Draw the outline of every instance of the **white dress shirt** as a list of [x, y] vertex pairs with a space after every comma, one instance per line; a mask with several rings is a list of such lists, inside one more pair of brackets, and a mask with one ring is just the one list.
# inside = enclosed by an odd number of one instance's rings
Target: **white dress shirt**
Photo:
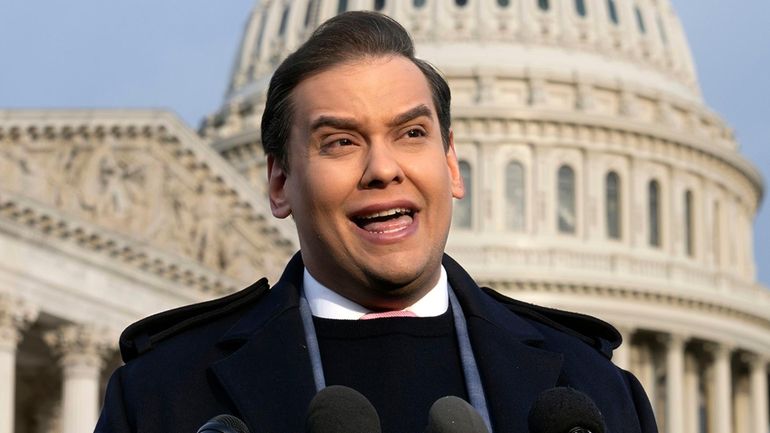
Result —
[[[304, 294], [308, 302], [313, 316], [322, 318], [348, 320], [359, 320], [364, 314], [371, 313], [372, 311], [342, 296], [318, 282], [305, 267], [303, 278]], [[432, 289], [416, 302], [405, 309], [410, 311], [418, 317], [434, 317], [442, 314], [448, 310], [448, 286], [446, 272], [442, 265], [438, 282]]]

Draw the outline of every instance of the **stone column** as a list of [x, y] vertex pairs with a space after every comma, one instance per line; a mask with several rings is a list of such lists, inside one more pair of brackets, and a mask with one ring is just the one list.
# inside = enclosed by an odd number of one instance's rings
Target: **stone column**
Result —
[[37, 311], [32, 307], [21, 300], [8, 294], [0, 293], [0, 433], [13, 433], [15, 428], [14, 422], [15, 410], [15, 375], [17, 346], [21, 339], [23, 329], [37, 317]]
[[712, 407], [714, 408], [714, 427], [716, 432], [723, 432], [728, 433], [732, 431], [732, 408], [733, 408], [732, 395], [731, 347], [722, 344], [716, 344], [712, 349], [714, 360], [714, 395], [710, 397], [714, 399]]
[[654, 412], [655, 412], [656, 418], [659, 416], [658, 409], [656, 382], [655, 375], [655, 368], [652, 351], [647, 342], [634, 347], [636, 353], [638, 357], [638, 368], [634, 371], [647, 394]]
[[[739, 371], [737, 375], [733, 375], [732, 381], [733, 397], [733, 433], [755, 433], [751, 430], [752, 416], [751, 418], [750, 385], [750, 376]], [[744, 363], [747, 359], [748, 355], [745, 353], [741, 353], [738, 358], [739, 362]]]
[[751, 431], [759, 433], [764, 433], [768, 432], [768, 381], [767, 358], [760, 356], [754, 356], [750, 361], [750, 383], [752, 423], [752, 427]]
[[629, 370], [631, 367], [630, 363], [631, 351], [631, 343], [632, 329], [624, 326], [615, 326], [621, 335], [623, 341], [620, 347], [614, 350], [612, 359], [615, 364], [622, 369]]
[[104, 359], [111, 349], [113, 339], [107, 331], [94, 326], [76, 325], [71, 325], [46, 334], [46, 340], [58, 354], [63, 372], [62, 411], [62, 433], [79, 433], [92, 431], [98, 418], [100, 402], [99, 388], [101, 372], [105, 363]]
[[683, 402], [684, 374], [684, 353], [685, 337], [674, 334], [670, 334], [663, 341], [666, 346], [666, 413], [665, 422], [666, 432], [671, 433], [679, 433], [684, 431], [684, 406]]
[[685, 433], [698, 433], [699, 429], [700, 386], [700, 379], [698, 362], [695, 354], [687, 354], [685, 357], [684, 397], [684, 416]]

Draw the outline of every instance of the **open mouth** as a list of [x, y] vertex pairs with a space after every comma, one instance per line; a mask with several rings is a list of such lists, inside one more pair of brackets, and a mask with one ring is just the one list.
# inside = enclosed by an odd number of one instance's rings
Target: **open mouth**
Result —
[[394, 208], [368, 214], [355, 216], [351, 219], [361, 229], [374, 233], [390, 233], [402, 230], [409, 226], [414, 221], [414, 211], [406, 208]]

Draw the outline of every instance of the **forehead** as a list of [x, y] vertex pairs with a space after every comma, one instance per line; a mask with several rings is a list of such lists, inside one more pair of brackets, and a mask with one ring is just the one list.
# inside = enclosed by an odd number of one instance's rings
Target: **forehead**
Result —
[[435, 118], [435, 108], [430, 87], [424, 74], [413, 62], [402, 56], [386, 56], [384, 57], [368, 57], [339, 64], [312, 75], [299, 83], [292, 92], [291, 97], [294, 110], [294, 126], [299, 126], [317, 116], [326, 114], [345, 115], [354, 117], [395, 115], [421, 104], [429, 106]]

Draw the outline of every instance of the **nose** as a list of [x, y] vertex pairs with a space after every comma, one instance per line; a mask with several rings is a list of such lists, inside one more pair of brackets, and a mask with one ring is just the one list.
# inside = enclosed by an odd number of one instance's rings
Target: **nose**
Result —
[[369, 146], [363, 174], [361, 180], [361, 187], [365, 189], [371, 189], [384, 188], [391, 184], [397, 184], [403, 182], [404, 178], [404, 174], [401, 165], [393, 148], [387, 143], [378, 142], [380, 143], [373, 143]]

